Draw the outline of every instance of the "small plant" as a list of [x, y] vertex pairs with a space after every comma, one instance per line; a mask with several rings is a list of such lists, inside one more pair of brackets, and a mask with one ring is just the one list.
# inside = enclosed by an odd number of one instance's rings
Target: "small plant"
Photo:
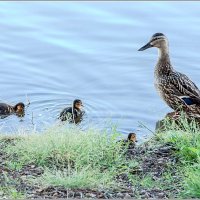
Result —
[[21, 169], [23, 166], [20, 162], [12, 161], [9, 162], [9, 161], [6, 163], [9, 169], [13, 170], [17, 170], [17, 171]]
[[3, 186], [5, 187], [0, 187], [0, 198], [3, 197], [7, 199], [9, 198], [10, 199], [24, 199], [25, 196], [24, 195], [22, 192], [18, 192], [14, 187], [7, 187]]
[[184, 162], [184, 160], [189, 161], [195, 161], [199, 160], [200, 156], [200, 132], [199, 125], [194, 121], [196, 120], [191, 120], [189, 123], [187, 118], [183, 113], [180, 118], [177, 122], [167, 119], [165, 121], [165, 131], [157, 135], [162, 142], [167, 143], [165, 142], [171, 143], [177, 148], [178, 152], [178, 153], [182, 158]]
[[198, 198], [200, 198], [200, 163], [199, 163], [195, 165], [191, 168], [192, 167], [187, 167], [186, 170], [186, 174], [185, 172], [186, 177], [184, 182], [184, 186], [185, 190], [183, 195], [187, 197]]
[[20, 192], [19, 192], [15, 189], [10, 189], [9, 194], [10, 198], [13, 199], [24, 199], [24, 194]]
[[61, 171], [59, 170], [52, 170], [46, 169], [43, 175], [36, 181], [38, 181], [43, 185], [50, 186], [62, 186], [68, 188], [74, 189], [75, 188], [93, 189], [98, 188], [105, 188], [112, 187], [113, 184], [114, 186], [113, 176], [108, 172], [103, 173], [98, 170], [100, 169], [93, 169], [93, 170], [89, 167], [84, 169], [78, 170], [66, 170], [66, 169]]

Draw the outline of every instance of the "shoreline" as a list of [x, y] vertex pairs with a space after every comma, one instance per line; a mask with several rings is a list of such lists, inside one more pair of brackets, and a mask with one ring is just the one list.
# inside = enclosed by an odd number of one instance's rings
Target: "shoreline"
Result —
[[[99, 198], [103, 199], [110, 198], [140, 198], [144, 199], [149, 198], [198, 198], [200, 195], [195, 189], [198, 184], [193, 183], [194, 187], [193, 190], [187, 187], [190, 182], [189, 171], [200, 169], [199, 152], [193, 155], [189, 151], [185, 152], [189, 156], [189, 160], [182, 153], [180, 147], [180, 141], [183, 146], [182, 139], [189, 143], [194, 139], [191, 130], [178, 131], [174, 129], [170, 131], [156, 134], [146, 142], [133, 148], [119, 146], [116, 141], [119, 134], [114, 133], [109, 137], [105, 134], [101, 135], [92, 130], [86, 133], [79, 130], [57, 130], [53, 129], [47, 133], [22, 137], [14, 137], [2, 136], [0, 139], [0, 169], [1, 173], [0, 182], [0, 198], [10, 198], [14, 199], [25, 198]], [[71, 148], [73, 153], [78, 147], [82, 148], [74, 158], [66, 158], [66, 152], [69, 153]], [[196, 139], [200, 139], [200, 133], [198, 129], [196, 133]], [[85, 154], [75, 160], [78, 155], [85, 151]], [[197, 171], [197, 178], [200, 178], [200, 173]], [[68, 141], [69, 137], [73, 137], [72, 141]], [[87, 160], [80, 161], [83, 163], [78, 163], [82, 158]], [[33, 145], [29, 151], [30, 144], [34, 144]], [[78, 140], [79, 136], [83, 141]], [[46, 151], [47, 146], [50, 150]], [[73, 144], [73, 138], [76, 140]], [[196, 141], [199, 146], [199, 140]], [[71, 170], [68, 176], [69, 168]], [[91, 139], [96, 136], [95, 140]], [[103, 151], [105, 155], [101, 155]], [[46, 157], [42, 158], [46, 153]], [[63, 139], [62, 143], [60, 139]]]

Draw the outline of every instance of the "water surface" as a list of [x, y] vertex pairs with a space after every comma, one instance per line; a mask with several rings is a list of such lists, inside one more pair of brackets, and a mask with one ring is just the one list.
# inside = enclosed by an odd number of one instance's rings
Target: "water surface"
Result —
[[160, 119], [170, 110], [156, 93], [153, 84], [153, 72], [157, 57], [157, 49], [152, 49], [142, 52], [136, 50], [144, 45], [154, 32], [161, 32], [167, 35], [170, 42], [170, 53], [172, 61], [176, 69], [185, 73], [200, 86], [199, 73], [200, 62], [199, 51], [200, 42], [199, 38], [200, 28], [200, 2], [0, 2], [0, 76], [0, 101], [14, 104], [20, 101], [27, 103], [28, 98], [31, 105], [27, 108], [26, 115], [22, 120], [13, 115], [0, 121], [1, 132], [13, 132], [20, 129], [29, 130], [34, 129], [39, 130], [56, 122], [59, 112], [76, 98], [83, 99], [87, 116], [83, 123], [84, 129], [93, 124], [102, 127], [108, 127], [110, 122], [117, 124], [117, 129], [124, 134], [135, 130], [141, 138], [152, 133], [139, 127], [139, 122], [145, 124], [149, 129], [154, 130], [156, 121]]

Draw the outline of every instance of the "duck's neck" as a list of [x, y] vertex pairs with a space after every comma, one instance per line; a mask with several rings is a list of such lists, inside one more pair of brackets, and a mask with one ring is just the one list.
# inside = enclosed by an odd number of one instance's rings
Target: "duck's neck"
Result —
[[168, 74], [172, 71], [173, 71], [173, 68], [171, 64], [169, 54], [169, 50], [167, 46], [166, 47], [160, 48], [158, 50], [158, 61], [156, 65], [155, 72], [157, 75]]

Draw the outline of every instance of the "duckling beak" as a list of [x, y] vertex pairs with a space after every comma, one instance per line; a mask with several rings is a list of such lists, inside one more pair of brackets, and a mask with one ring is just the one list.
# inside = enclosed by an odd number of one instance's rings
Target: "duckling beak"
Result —
[[139, 49], [138, 50], [138, 51], [142, 51], [152, 47], [151, 43], [150, 42], [148, 43]]

